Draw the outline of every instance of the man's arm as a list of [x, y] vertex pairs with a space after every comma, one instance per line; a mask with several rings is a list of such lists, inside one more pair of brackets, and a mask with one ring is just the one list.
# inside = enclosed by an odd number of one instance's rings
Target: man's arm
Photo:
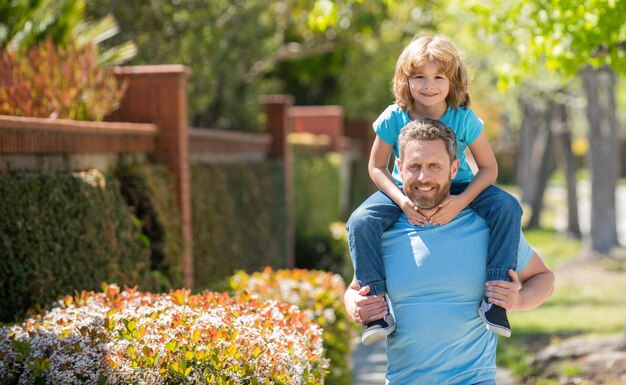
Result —
[[508, 271], [512, 282], [500, 281], [491, 281], [486, 283], [486, 295], [491, 302], [504, 308], [510, 311], [529, 310], [537, 307], [543, 303], [553, 292], [555, 276], [553, 272], [548, 268], [535, 251], [528, 264], [519, 274], [512, 270]]
[[363, 324], [367, 324], [371, 322], [384, 317], [387, 313], [386, 303], [383, 295], [366, 296], [370, 289], [368, 286], [361, 288], [354, 277], [344, 295], [344, 306], [350, 318], [356, 322]]

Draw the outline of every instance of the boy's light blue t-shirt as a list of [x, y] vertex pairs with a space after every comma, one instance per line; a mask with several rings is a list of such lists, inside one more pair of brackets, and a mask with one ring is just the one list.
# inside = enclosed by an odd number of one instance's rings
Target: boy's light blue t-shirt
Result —
[[[454, 219], [446, 225], [421, 227], [410, 225], [403, 213], [395, 224], [383, 234], [382, 241], [384, 266], [386, 273], [386, 285], [398, 328], [387, 339], [388, 370], [387, 375], [387, 385], [416, 385], [421, 384], [456, 385], [467, 385], [495, 379], [496, 375], [495, 361], [497, 336], [486, 330], [476, 311], [485, 292], [486, 271], [489, 230], [482, 217], [471, 209], [465, 209]], [[517, 272], [523, 270], [531, 260], [534, 251], [521, 235], [517, 263]]]
[[[473, 179], [474, 175], [466, 159], [465, 151], [468, 146], [470, 146], [483, 130], [483, 123], [470, 108], [460, 107], [455, 109], [449, 108], [440, 120], [455, 132], [457, 139], [457, 156], [460, 161], [459, 171], [452, 182], [469, 182]], [[393, 154], [399, 159], [399, 152], [397, 144], [399, 135], [403, 127], [412, 120], [407, 111], [402, 110], [395, 103], [386, 108], [373, 124], [374, 132], [386, 143], [393, 146]], [[401, 187], [402, 183], [400, 173], [395, 162], [392, 175], [397, 184]]]

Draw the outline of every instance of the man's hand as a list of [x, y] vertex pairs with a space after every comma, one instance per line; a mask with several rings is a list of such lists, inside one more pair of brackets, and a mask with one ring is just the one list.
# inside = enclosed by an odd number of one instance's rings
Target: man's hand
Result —
[[439, 204], [439, 208], [437, 212], [429, 219], [433, 225], [443, 225], [449, 222], [457, 216], [466, 206], [466, 205], [461, 197], [457, 195], [450, 195]]
[[429, 222], [429, 218], [426, 217], [419, 212], [417, 207], [409, 198], [405, 196], [402, 201], [400, 205], [401, 208], [405, 214], [410, 224], [419, 226], [424, 227], [425, 223]]
[[383, 295], [379, 295], [367, 296], [370, 290], [370, 286], [365, 286], [357, 291], [355, 287], [351, 285], [346, 292], [346, 309], [349, 315], [355, 322], [363, 324], [368, 324], [376, 320], [381, 319], [387, 314], [387, 309], [386, 302]]
[[507, 311], [518, 310], [521, 299], [520, 293], [522, 286], [518, 275], [514, 270], [510, 269], [508, 274], [511, 278], [511, 282], [503, 281], [490, 281], [486, 282], [486, 295], [489, 299], [490, 302], [507, 310]]

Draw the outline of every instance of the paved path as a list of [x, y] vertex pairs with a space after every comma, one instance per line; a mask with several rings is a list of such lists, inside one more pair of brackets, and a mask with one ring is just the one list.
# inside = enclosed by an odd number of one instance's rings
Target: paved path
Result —
[[[354, 355], [353, 360], [354, 376], [352, 385], [385, 385], [385, 379], [386, 367], [385, 342], [386, 341], [382, 340], [372, 345], [368, 346], [359, 343]], [[498, 370], [498, 376], [496, 380], [497, 385], [519, 385], [513, 378], [508, 370], [500, 368]]]

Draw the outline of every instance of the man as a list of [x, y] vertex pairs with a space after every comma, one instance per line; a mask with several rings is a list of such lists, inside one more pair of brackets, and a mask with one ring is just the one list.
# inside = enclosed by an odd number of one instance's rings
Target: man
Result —
[[[483, 326], [476, 309], [485, 294], [492, 303], [509, 311], [532, 309], [545, 301], [553, 291], [554, 275], [532, 249], [522, 235], [517, 260], [517, 271], [510, 270], [511, 281], [491, 281], [485, 285], [487, 252], [489, 231], [483, 219], [470, 209], [466, 209], [446, 225], [418, 227], [411, 225], [404, 215], [382, 237], [383, 261], [386, 273], [386, 286], [398, 329], [387, 338], [387, 385], [481, 385], [496, 384], [495, 356], [497, 337]], [[403, 130], [399, 139], [400, 158], [398, 164], [402, 177], [404, 193], [413, 201], [425, 217], [430, 218], [437, 210], [439, 204], [449, 195], [450, 183], [456, 174], [459, 162], [456, 158], [456, 143], [454, 133], [441, 122], [429, 118], [410, 122]], [[366, 324], [382, 317], [387, 312], [384, 297], [367, 295], [369, 287], [360, 288], [354, 279], [345, 295], [345, 307], [355, 321]]]

